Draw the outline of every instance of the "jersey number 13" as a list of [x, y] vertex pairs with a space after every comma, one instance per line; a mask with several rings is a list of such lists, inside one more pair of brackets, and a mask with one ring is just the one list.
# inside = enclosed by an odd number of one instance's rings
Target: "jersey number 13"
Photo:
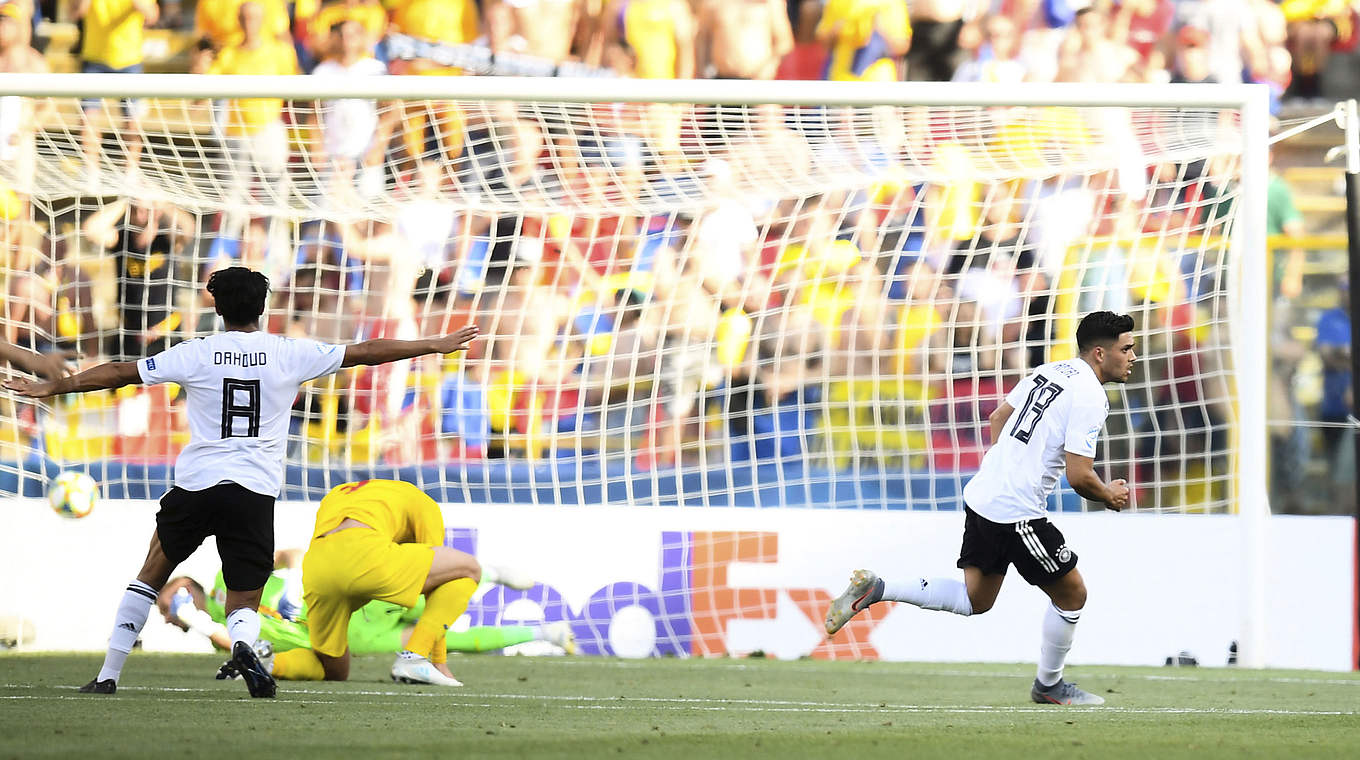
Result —
[[1027, 396], [1025, 403], [1017, 415], [1011, 435], [1022, 442], [1027, 444], [1030, 440], [1032, 433], [1050, 404], [1061, 394], [1063, 388], [1041, 376], [1035, 376], [1035, 385]]

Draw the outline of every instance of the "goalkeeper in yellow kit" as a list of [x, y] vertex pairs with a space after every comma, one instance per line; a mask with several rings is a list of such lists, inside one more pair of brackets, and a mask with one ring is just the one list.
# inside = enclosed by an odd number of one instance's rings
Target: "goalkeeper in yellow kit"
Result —
[[438, 505], [414, 485], [400, 481], [368, 480], [335, 487], [320, 503], [309, 547], [302, 561], [303, 598], [307, 608], [311, 649], [297, 649], [275, 656], [276, 673], [282, 666], [294, 679], [324, 676], [325, 680], [347, 680], [350, 662], [348, 631], [351, 614], [373, 599], [410, 608], [423, 592], [427, 605], [392, 668], [391, 677], [400, 682], [461, 686], [446, 667], [445, 631], [465, 610], [481, 579], [482, 567], [470, 554], [443, 546], [444, 524]]

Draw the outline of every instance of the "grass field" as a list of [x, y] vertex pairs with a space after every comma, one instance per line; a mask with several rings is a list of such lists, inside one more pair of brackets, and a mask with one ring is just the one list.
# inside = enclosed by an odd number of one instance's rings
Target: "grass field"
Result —
[[[134, 653], [115, 697], [97, 697], [74, 692], [98, 670], [98, 655], [0, 654], [0, 757], [151, 757], [213, 756], [298, 758], [366, 756], [535, 757], [762, 757], [1137, 758], [1144, 760], [1173, 757], [1360, 758], [1360, 675], [1309, 672], [1091, 667], [1070, 668], [1068, 676], [1108, 699], [1102, 708], [1047, 708], [1027, 701], [1033, 666], [743, 660], [631, 660], [478, 656], [451, 659], [450, 666], [469, 685], [459, 690], [401, 686], [387, 680], [388, 658], [358, 659], [348, 684], [281, 683], [277, 700], [250, 700], [242, 683], [211, 680], [221, 657]], [[232, 753], [233, 741], [247, 741], [245, 753]]]

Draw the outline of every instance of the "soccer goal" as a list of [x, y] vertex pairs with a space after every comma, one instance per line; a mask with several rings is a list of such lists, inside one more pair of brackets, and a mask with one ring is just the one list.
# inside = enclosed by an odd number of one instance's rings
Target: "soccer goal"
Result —
[[[701, 655], [763, 651], [833, 657], [903, 656], [862, 625], [827, 643], [775, 630], [796, 606], [812, 623], [851, 559], [816, 548], [823, 541], [874, 543], [873, 556], [888, 557], [895, 540], [955, 542], [962, 488], [987, 446], [987, 415], [1030, 366], [1074, 354], [1075, 320], [1096, 308], [1133, 314], [1140, 357], [1132, 381], [1113, 391], [1097, 472], [1130, 480], [1137, 512], [1186, 516], [1173, 525], [1233, 533], [1233, 633], [1246, 664], [1264, 664], [1266, 476], [1266, 92], [1253, 86], [985, 85], [527, 79], [484, 77], [239, 77], [5, 76], [0, 95], [19, 114], [0, 171], [7, 341], [29, 349], [79, 351], [82, 364], [144, 356], [219, 327], [202, 284], [215, 268], [241, 264], [267, 272], [273, 285], [266, 329], [335, 342], [440, 333], [477, 320], [485, 336], [471, 353], [348, 372], [316, 382], [296, 401], [284, 501], [315, 501], [332, 485], [373, 476], [409, 479], [449, 505], [450, 542], [510, 554], [515, 543], [487, 525], [503, 523], [539, 552], [525, 561], [546, 571], [553, 548], [587, 568], [541, 592], [488, 593], [473, 616], [507, 620], [517, 599], [577, 621], [588, 651]], [[154, 500], [171, 482], [173, 460], [187, 434], [176, 389], [158, 386], [30, 404], [0, 396], [0, 492], [37, 498], [60, 470], [88, 470], [108, 500]], [[1099, 511], [1064, 487], [1051, 501], [1058, 513]]]

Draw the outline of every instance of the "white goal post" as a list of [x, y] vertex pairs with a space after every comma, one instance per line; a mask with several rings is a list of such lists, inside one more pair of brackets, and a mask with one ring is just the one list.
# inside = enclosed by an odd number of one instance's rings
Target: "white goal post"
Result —
[[[1138, 511], [1235, 513], [1241, 528], [1241, 664], [1266, 664], [1268, 278], [1266, 248], [1268, 101], [1265, 86], [769, 82], [401, 76], [22, 75], [0, 76], [0, 96], [59, 103], [37, 126], [37, 171], [27, 179], [1, 174], [41, 243], [30, 267], [55, 269], [89, 218], [126, 193], [180, 206], [192, 214], [197, 258], [171, 277], [180, 299], [198, 309], [206, 245], [234, 234], [201, 219], [284, 220], [271, 232], [288, 250], [270, 259], [285, 276], [308, 264], [298, 251], [333, 234], [336, 247], [371, 250], [379, 232], [350, 233], [357, 220], [381, 220], [388, 230], [419, 184], [384, 145], [375, 190], [327, 194], [328, 175], [306, 157], [313, 102], [372, 100], [396, 123], [418, 110], [435, 135], [407, 140], [410, 145], [441, 143], [440, 124], [465, 136], [434, 148], [435, 164], [465, 150], [467, 171], [428, 189], [432, 206], [468, 225], [448, 234], [449, 280], [426, 284], [416, 314], [389, 314], [373, 284], [412, 275], [393, 254], [316, 266], [311, 311], [355, 312], [350, 339], [404, 319], [416, 326], [432, 303], [531, 335], [495, 314], [531, 297], [508, 284], [492, 303], [490, 281], [462, 287], [468, 266], [460, 235], [487, 240], [483, 268], [498, 255], [539, 265], [548, 246], [561, 273], [573, 245], [596, 268], [554, 294], [568, 316], [546, 333], [545, 364], [574, 362], [560, 375], [580, 384], [575, 414], [551, 415], [562, 396], [544, 381], [522, 394], [524, 342], [489, 350], [477, 397], [490, 408], [490, 460], [468, 453], [473, 436], [439, 408], [432, 429], [397, 419], [428, 396], [456, 405], [471, 397], [446, 366], [401, 368], [399, 376], [352, 377], [323, 388], [295, 434], [289, 463], [325, 473], [290, 485], [294, 497], [319, 498], [306, 485], [344, 477], [410, 473], [428, 491], [456, 500], [770, 507], [801, 493], [799, 506], [955, 510], [972, 451], [960, 441], [982, 407], [921, 388], [969, 377], [976, 395], [992, 394], [1034, 357], [1070, 353], [1075, 315], [1108, 303], [1158, 320], [1138, 329], [1166, 373], [1140, 387], [1106, 444], [1105, 475], [1138, 470], [1145, 482]], [[1030, 291], [989, 314], [990, 281], [965, 281], [989, 265], [968, 231], [939, 238], [943, 227], [1013, 226], [1021, 237], [1059, 225], [1066, 190], [1091, 200], [1087, 227], [1034, 246], [1028, 266], [1043, 271], [1039, 337], [1026, 344]], [[242, 98], [283, 100], [292, 189], [240, 189], [212, 171], [213, 161], [232, 162], [221, 132], [229, 102]], [[654, 271], [643, 279], [620, 264], [671, 247], [690, 266], [713, 327], [673, 326], [649, 365], [619, 351], [629, 319], [648, 323]], [[67, 465], [116, 459], [117, 442], [80, 456], [74, 409], [63, 400], [20, 418], [43, 433], [0, 441], [0, 493], [27, 493]], [[124, 189], [127, 135], [115, 135], [107, 155], [79, 157], [77, 98], [102, 98], [97, 110], [116, 134], [120, 99], [155, 99], [163, 115], [214, 126], [164, 140], [144, 121], [139, 165]], [[102, 346], [128, 337], [111, 304], [60, 290], [50, 289], [51, 326], [5, 311], [6, 330], [51, 345]], [[802, 363], [787, 411], [770, 401], [767, 420], [731, 403], [734, 374], [791, 371], [778, 362], [796, 355]], [[909, 274], [932, 266], [940, 282], [928, 295], [976, 293], [935, 309], [925, 330], [948, 336], [939, 345], [922, 338], [917, 359], [900, 357], [914, 297]], [[825, 332], [861, 331], [858, 289], [887, 303], [888, 335], [831, 352]], [[731, 268], [724, 256], [758, 257], [766, 250], [767, 292], [738, 272], [731, 292], [713, 283]], [[165, 478], [121, 463], [115, 470], [120, 495], [146, 499]], [[1138, 192], [1165, 197], [1155, 215], [1127, 199], [1129, 161], [1153, 172]], [[317, 444], [308, 429], [362, 408], [365, 421]], [[1106, 293], [1111, 249], [1140, 295]], [[537, 152], [521, 157], [505, 145], [524, 138], [496, 121], [500, 116], [529, 126]], [[628, 118], [608, 103], [636, 108], [636, 142], [600, 137]], [[580, 196], [561, 177], [568, 152], [583, 164]], [[902, 417], [870, 429], [860, 412], [893, 406]], [[1178, 368], [1183, 336], [1209, 359]], [[911, 252], [886, 238], [915, 232], [927, 239]], [[784, 143], [761, 132], [759, 105], [780, 106], [767, 125]], [[811, 259], [819, 223], [831, 228], [815, 268]], [[738, 457], [736, 418], [752, 443]], [[985, 331], [996, 331], [995, 359], [981, 342]], [[1194, 393], [1193, 414], [1182, 409], [1182, 385]], [[733, 331], [743, 335], [739, 350], [723, 348]], [[63, 308], [80, 312], [66, 335]], [[607, 231], [601, 217], [630, 217]], [[429, 452], [404, 451], [403, 435]], [[759, 211], [726, 213], [743, 202]], [[759, 452], [772, 441], [771, 467]]]

